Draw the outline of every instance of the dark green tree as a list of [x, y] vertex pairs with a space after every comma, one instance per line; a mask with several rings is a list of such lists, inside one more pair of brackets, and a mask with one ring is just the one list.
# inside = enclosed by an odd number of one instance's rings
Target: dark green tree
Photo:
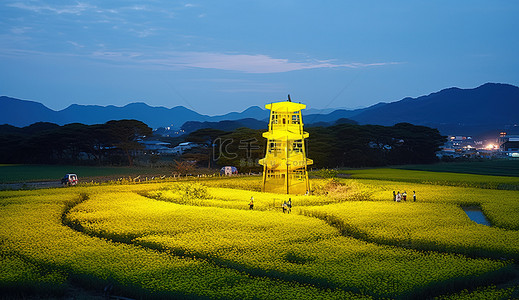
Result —
[[133, 166], [133, 157], [136, 155], [137, 151], [144, 149], [144, 146], [139, 143], [137, 139], [152, 135], [152, 129], [142, 122], [135, 120], [119, 120], [115, 121], [110, 121], [105, 123], [110, 139], [110, 144], [123, 152], [127, 159], [130, 166]]
[[199, 144], [202, 146], [191, 150], [182, 156], [182, 160], [192, 161], [196, 161], [197, 165], [201, 167], [206, 167], [210, 168], [215, 166], [216, 160], [214, 154], [215, 142], [222, 136], [229, 133], [218, 129], [206, 128], [191, 132], [185, 139], [185, 141]]

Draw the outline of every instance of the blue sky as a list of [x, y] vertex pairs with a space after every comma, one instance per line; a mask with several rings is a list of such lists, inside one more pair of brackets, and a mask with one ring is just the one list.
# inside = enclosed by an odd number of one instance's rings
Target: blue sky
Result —
[[519, 85], [519, 1], [289, 1], [285, 0], [267, 1], [161, 1], [75, 1], [3, 0], [0, 5], [0, 95], [41, 102], [52, 109], [62, 109], [72, 104], [123, 105], [133, 102], [144, 102], [153, 106], [172, 107], [182, 105], [204, 114], [212, 115], [244, 110], [248, 107], [286, 99], [289, 92], [294, 100], [307, 104], [308, 108], [364, 107], [381, 102], [393, 102], [408, 96], [416, 97], [450, 87], [473, 88], [487, 82], [497, 82]]

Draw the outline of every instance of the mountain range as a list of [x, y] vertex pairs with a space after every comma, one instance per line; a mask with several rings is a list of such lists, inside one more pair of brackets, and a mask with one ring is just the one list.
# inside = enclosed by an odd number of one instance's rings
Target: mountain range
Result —
[[[302, 112], [305, 125], [331, 125], [339, 119], [347, 118], [362, 124], [391, 125], [402, 122], [438, 128], [443, 134], [462, 135], [477, 135], [486, 131], [507, 129], [514, 126], [519, 130], [519, 87], [507, 84], [487, 83], [476, 88], [470, 89], [450, 88], [416, 98], [408, 98], [388, 103], [379, 103], [366, 108], [352, 110], [338, 109], [333, 111], [329, 109], [322, 113], [314, 109]], [[56, 111], [48, 108], [41, 103], [2, 96], [0, 100], [0, 124], [7, 124], [22, 127], [38, 122], [49, 122], [61, 125], [72, 123], [95, 124], [121, 119], [136, 119], [148, 124], [151, 128], [168, 127], [178, 128], [183, 127], [189, 131], [208, 127], [232, 129], [239, 125], [254, 128], [260, 128], [268, 121], [269, 111], [256, 106], [251, 107], [241, 112], [232, 112], [224, 115], [214, 116], [203, 115], [182, 106], [170, 108], [160, 107], [152, 107], [144, 103], [133, 103], [120, 107], [115, 106], [81, 105], [74, 104], [62, 110]]]

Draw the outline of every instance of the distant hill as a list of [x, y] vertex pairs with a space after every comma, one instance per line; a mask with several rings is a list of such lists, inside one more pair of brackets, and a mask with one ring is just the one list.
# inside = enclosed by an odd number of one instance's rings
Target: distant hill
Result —
[[251, 107], [241, 112], [232, 112], [224, 115], [216, 116], [211, 116], [203, 115], [182, 106], [173, 107], [169, 109], [164, 107], [152, 107], [144, 103], [131, 103], [122, 107], [113, 106], [85, 105], [73, 104], [63, 110], [57, 111], [52, 110], [40, 103], [33, 101], [22, 100], [4, 96], [0, 96], [0, 124], [6, 124], [19, 127], [24, 127], [37, 122], [49, 122], [61, 125], [70, 123], [97, 124], [101, 124], [110, 120], [131, 119], [135, 119], [143, 122], [154, 128], [165, 127], [169, 126], [179, 128], [186, 122], [192, 121], [205, 122], [216, 122], [226, 120], [236, 120], [250, 118], [258, 120], [268, 119], [269, 115], [268, 111], [256, 106]]
[[[353, 110], [311, 109], [303, 111], [303, 119], [305, 126], [318, 125], [322, 126], [333, 125], [338, 119], [350, 119], [362, 124], [393, 125], [397, 123], [405, 122], [437, 128], [444, 134], [475, 135], [485, 132], [501, 130], [519, 123], [519, 87], [507, 84], [488, 83], [473, 89], [450, 88], [417, 98], [406, 98], [392, 103], [380, 103], [366, 108]], [[132, 103], [122, 107], [113, 106], [83, 105], [74, 104], [60, 111], [54, 111], [37, 102], [2, 96], [0, 100], [0, 124], [7, 124], [22, 127], [38, 122], [49, 122], [61, 125], [76, 122], [86, 124], [104, 123], [110, 120], [135, 119], [144, 122], [153, 128], [166, 127], [180, 128], [185, 124], [186, 129], [215, 127], [219, 129], [240, 127], [265, 128], [268, 121], [269, 111], [256, 106], [251, 107], [241, 112], [233, 112], [218, 116], [203, 115], [181, 106], [171, 108], [159, 107], [152, 107], [144, 103]]]
[[56, 123], [63, 123], [59, 121], [60, 116], [57, 112], [48, 108], [40, 103], [32, 101], [21, 100], [14, 98], [3, 96], [0, 99], [0, 124], [6, 124], [20, 127], [24, 127], [40, 121], [46, 121]]
[[104, 123], [110, 120], [131, 119], [139, 120], [154, 128], [166, 126], [172, 126], [179, 128], [186, 122], [191, 120], [208, 121], [211, 117], [197, 113], [182, 106], [179, 106], [168, 109], [163, 107], [152, 107], [144, 103], [133, 103], [120, 107], [111, 105], [107, 106], [91, 105], [80, 105], [74, 104], [60, 111], [54, 111], [37, 102], [23, 100], [2, 96], [0, 99], [0, 124], [7, 124], [15, 126], [22, 127], [38, 122], [50, 122], [62, 125], [70, 123], [97, 124]]
[[241, 127], [245, 127], [253, 129], [264, 129], [268, 127], [268, 122], [255, 119], [251, 118], [243, 118], [245, 119], [233, 120], [225, 120], [216, 122], [212, 122], [204, 121], [206, 122], [193, 121], [189, 121], [183, 124], [181, 129], [186, 133], [189, 133], [201, 129], [209, 128], [222, 130], [225, 131], [232, 131], [236, 129]]
[[355, 120], [355, 116], [359, 115], [361, 113], [370, 111], [377, 108], [382, 107], [386, 105], [386, 103], [381, 103], [365, 108], [352, 110], [338, 109], [328, 113], [324, 114], [305, 114], [303, 110], [303, 118], [305, 124], [311, 124], [320, 123], [324, 122], [333, 125], [337, 120], [345, 118], [346, 119], [350, 119]]
[[360, 112], [350, 118], [362, 124], [368, 124], [391, 125], [402, 122], [406, 122], [418, 125], [423, 125], [440, 129], [441, 132], [451, 134], [478, 134], [487, 129], [500, 129], [519, 124], [519, 87], [505, 84], [488, 83], [473, 89], [449, 88], [429, 95], [416, 98], [406, 98], [399, 101], [385, 104]]
[[41, 133], [45, 131], [51, 131], [56, 129], [60, 127], [60, 126], [53, 123], [38, 122], [28, 126], [24, 127], [17, 127], [10, 125], [5, 124], [0, 126], [0, 133], [6, 135], [31, 135], [37, 133]]
[[252, 106], [241, 112], [233, 112], [223, 115], [210, 117], [211, 121], [235, 120], [247, 119], [266, 120], [268, 121], [269, 115], [269, 111], [265, 109], [263, 109], [257, 106]]
[[179, 127], [184, 123], [191, 120], [209, 120], [210, 117], [203, 115], [181, 106], [177, 106], [169, 109], [164, 107], [152, 107], [144, 103], [132, 103], [122, 107], [110, 106], [78, 105], [74, 104], [59, 112], [63, 116], [62, 119], [66, 123], [77, 122], [87, 124], [105, 123], [110, 120], [131, 119], [139, 120], [154, 128], [165, 126]]

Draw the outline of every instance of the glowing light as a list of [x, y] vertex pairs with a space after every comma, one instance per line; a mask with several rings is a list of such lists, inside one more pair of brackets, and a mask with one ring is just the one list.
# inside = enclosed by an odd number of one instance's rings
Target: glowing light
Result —
[[307, 166], [314, 162], [310, 159], [306, 158], [305, 144], [304, 139], [308, 138], [309, 134], [303, 131], [303, 127], [301, 110], [307, 107], [306, 105], [289, 101], [283, 101], [267, 104], [265, 107], [270, 110], [269, 131], [263, 133], [263, 137], [267, 139], [267, 146], [265, 158], [259, 160], [259, 163], [264, 166], [262, 192], [270, 192], [292, 194], [303, 194], [308, 193], [310, 189], [307, 170]]

